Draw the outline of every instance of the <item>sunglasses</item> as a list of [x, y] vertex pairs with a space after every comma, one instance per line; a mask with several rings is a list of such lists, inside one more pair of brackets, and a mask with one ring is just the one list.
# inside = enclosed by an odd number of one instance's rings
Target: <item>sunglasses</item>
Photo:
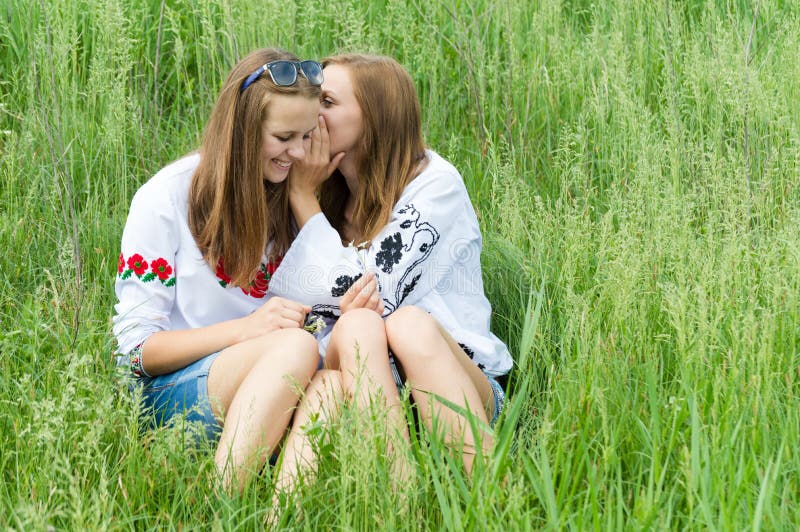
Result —
[[298, 72], [301, 72], [311, 85], [320, 86], [323, 81], [323, 67], [319, 62], [308, 60], [302, 61], [276, 60], [263, 65], [245, 79], [240, 89], [240, 93], [247, 89], [253, 83], [265, 72], [268, 72], [273, 83], [278, 86], [289, 86], [293, 85], [297, 82]]

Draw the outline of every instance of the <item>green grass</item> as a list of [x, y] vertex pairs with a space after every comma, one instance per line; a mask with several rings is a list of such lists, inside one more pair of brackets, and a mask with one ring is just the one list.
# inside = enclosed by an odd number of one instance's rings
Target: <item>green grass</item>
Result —
[[467, 479], [437, 440], [417, 434], [411, 449], [415, 468], [408, 490], [392, 491], [381, 433], [365, 438], [357, 420], [336, 426], [324, 444], [318, 478], [284, 503], [281, 526], [305, 528], [589, 529], [632, 528], [794, 529], [800, 519], [800, 256], [800, 5], [793, 1], [445, 0], [428, 5], [418, 0], [262, 2], [231, 0], [42, 0], [9, 0], [0, 13], [0, 527], [18, 529], [260, 528], [271, 496], [268, 474], [234, 499], [212, 494], [213, 465], [207, 448], [186, 454], [181, 430], [138, 435], [133, 403], [114, 386], [109, 329], [119, 240], [132, 193], [160, 167], [195, 147], [220, 83], [235, 59], [257, 46], [278, 45], [312, 58], [350, 49], [391, 54], [407, 66], [418, 86], [428, 143], [462, 170], [482, 224], [484, 279], [494, 311], [493, 328], [509, 345], [516, 361], [506, 413], [500, 421], [494, 453]]

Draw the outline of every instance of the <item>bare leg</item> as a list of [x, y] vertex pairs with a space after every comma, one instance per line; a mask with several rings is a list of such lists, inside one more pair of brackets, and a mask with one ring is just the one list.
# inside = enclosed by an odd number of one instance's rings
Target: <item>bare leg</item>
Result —
[[377, 397], [388, 410], [387, 418], [389, 430], [398, 432], [407, 439], [408, 435], [399, 395], [390, 367], [385, 326], [382, 318], [375, 311], [364, 309], [356, 309], [348, 312], [340, 318], [334, 327], [326, 354], [326, 367], [340, 369], [343, 387], [346, 394], [353, 397], [357, 406], [364, 410], [368, 410], [373, 399]]
[[314, 469], [316, 459], [312, 445], [306, 435], [305, 428], [312, 420], [316, 416], [318, 420], [328, 420], [334, 418], [338, 413], [339, 406], [343, 395], [341, 372], [334, 370], [325, 369], [317, 371], [307, 389], [293, 417], [292, 428], [284, 443], [283, 460], [276, 481], [276, 494], [281, 491], [291, 491], [301, 471], [310, 471]]
[[432, 429], [434, 415], [444, 433], [446, 442], [453, 447], [462, 447], [462, 459], [467, 471], [471, 471], [476, 450], [476, 443], [480, 438], [482, 448], [485, 452], [492, 444], [491, 434], [482, 434], [479, 438], [469, 430], [469, 423], [464, 417], [442, 403], [434, 396], [439, 396], [457, 405], [462, 405], [478, 419], [486, 423], [493, 414], [494, 405], [492, 388], [486, 377], [434, 318], [419, 308], [411, 306], [398, 309], [386, 321], [386, 332], [390, 348], [405, 372], [415, 400], [419, 406], [421, 418], [427, 428]]
[[258, 338], [235, 345], [223, 350], [214, 362], [209, 373], [208, 387], [215, 415], [224, 419], [222, 432], [215, 456], [215, 462], [225, 489], [241, 491], [250, 475], [259, 470], [286, 430], [300, 395], [312, 377], [318, 364], [317, 340], [301, 329], [282, 329]]
[[386, 408], [386, 427], [389, 437], [388, 451], [392, 457], [392, 475], [397, 487], [405, 485], [411, 471], [406, 454], [402, 452], [397, 452], [396, 437], [401, 438], [401, 442], [409, 442], [408, 428], [402, 408], [399, 393], [390, 367], [385, 326], [383, 319], [374, 311], [365, 309], [354, 309], [343, 315], [334, 327], [326, 353], [326, 366], [340, 369], [344, 393], [355, 400], [355, 404], [363, 411], [369, 411], [373, 401], [378, 400], [377, 408]]

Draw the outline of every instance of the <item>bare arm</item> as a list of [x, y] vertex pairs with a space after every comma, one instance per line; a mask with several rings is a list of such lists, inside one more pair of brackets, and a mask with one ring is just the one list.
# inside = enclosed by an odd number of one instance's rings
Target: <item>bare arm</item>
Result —
[[277, 329], [302, 327], [306, 314], [310, 311], [309, 307], [284, 298], [274, 297], [247, 317], [220, 322], [209, 326], [194, 329], [158, 331], [149, 336], [143, 347], [142, 357], [143, 367], [148, 374], [155, 375], [170, 373], [188, 365], [202, 357], [243, 341], [260, 336]]

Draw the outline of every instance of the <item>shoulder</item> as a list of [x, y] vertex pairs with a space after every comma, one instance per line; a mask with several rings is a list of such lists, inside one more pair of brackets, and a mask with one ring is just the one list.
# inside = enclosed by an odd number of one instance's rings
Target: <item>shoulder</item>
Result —
[[461, 179], [461, 175], [454, 165], [433, 150], [428, 149], [426, 152], [426, 157], [428, 161], [428, 164], [424, 171], [429, 171], [434, 173], [445, 174]]
[[131, 209], [141, 208], [158, 211], [170, 210], [182, 206], [187, 203], [192, 176], [200, 161], [199, 154], [193, 153], [171, 163], [160, 170], [137, 190], [131, 205]]
[[457, 183], [463, 185], [463, 179], [461, 175], [454, 165], [434, 151], [432, 150], [426, 150], [426, 156], [427, 164], [417, 179], [421, 178], [423, 180], [437, 179], [446, 183], [453, 184]]
[[414, 198], [429, 196], [439, 199], [447, 197], [469, 203], [469, 197], [462, 177], [458, 170], [448, 161], [432, 150], [426, 150], [426, 157], [427, 163], [425, 167], [415, 179], [409, 183], [403, 192], [400, 203], [404, 203]]

